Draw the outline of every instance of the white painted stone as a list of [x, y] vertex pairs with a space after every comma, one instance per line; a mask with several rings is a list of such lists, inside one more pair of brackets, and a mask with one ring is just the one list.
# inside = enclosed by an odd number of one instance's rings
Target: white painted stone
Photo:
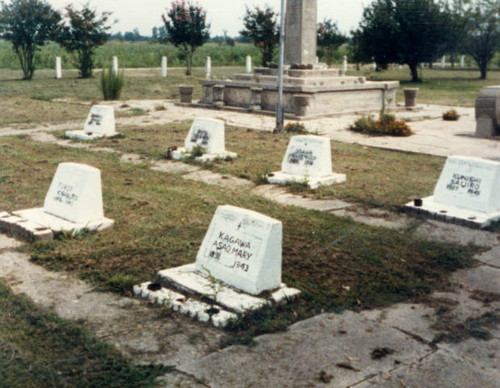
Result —
[[106, 136], [112, 136], [116, 135], [115, 126], [115, 122], [114, 109], [112, 106], [98, 105], [93, 105], [88, 116], [84, 126], [84, 130], [86, 134], [94, 134], [92, 133], [100, 134]]
[[163, 56], [162, 58], [161, 65], [161, 73], [162, 77], [167, 77], [168, 60], [167, 56]]
[[371, 70], [374, 71], [377, 69], [377, 65], [374, 61], [371, 65]]
[[115, 122], [114, 109], [112, 106], [94, 105], [91, 109], [84, 125], [84, 130], [68, 131], [65, 134], [66, 137], [85, 141], [98, 139], [104, 137], [111, 137], [117, 135]]
[[[196, 296], [203, 296], [228, 309], [237, 313], [242, 313], [258, 309], [269, 303], [265, 299], [238, 292], [219, 281], [214, 283], [215, 279], [210, 280], [207, 271], [199, 271], [195, 264], [189, 264], [180, 267], [172, 268], [160, 271], [158, 275], [160, 282], [179, 289], [188, 294]], [[213, 292], [215, 288], [218, 292]]]
[[288, 300], [292, 300], [297, 298], [300, 294], [300, 290], [293, 288], [286, 287], [286, 285], [282, 285], [282, 288], [272, 293], [271, 298], [274, 302], [279, 304], [287, 301]]
[[116, 74], [118, 73], [119, 67], [118, 62], [118, 58], [117, 56], [113, 56], [112, 61], [112, 71]]
[[247, 56], [246, 59], [246, 73], [251, 73], [252, 71], [252, 58], [251, 56]]
[[58, 79], [62, 78], [62, 66], [61, 57], [56, 57], [55, 65], [56, 79]]
[[213, 160], [218, 158], [223, 159], [231, 159], [237, 157], [236, 153], [225, 151], [225, 129], [224, 122], [220, 120], [205, 118], [198, 118], [195, 119], [185, 140], [185, 146], [172, 152], [172, 158], [175, 160], [179, 160], [189, 156], [195, 147], [200, 146], [204, 153], [201, 157], [197, 158], [197, 160], [204, 162]]
[[465, 57], [463, 54], [460, 58], [460, 67], [463, 68], [465, 67]]
[[500, 163], [493, 161], [477, 158], [467, 157], [451, 156], [447, 160], [434, 191], [434, 201], [436, 202], [485, 213], [500, 211]]
[[292, 182], [306, 182], [312, 189], [322, 185], [345, 182], [346, 178], [345, 174], [332, 174], [330, 138], [308, 135], [306, 136], [295, 136], [291, 138], [284, 158], [282, 162], [282, 171], [272, 173], [268, 177], [268, 183], [284, 184]]
[[[450, 156], [447, 160], [434, 191], [434, 195], [423, 199], [423, 206], [417, 208], [424, 212], [437, 215], [441, 219], [452, 222], [456, 219], [466, 221], [470, 224], [476, 224], [483, 227], [500, 218], [500, 174], [500, 162], [470, 157]], [[413, 202], [405, 206], [417, 209]]]
[[211, 73], [211, 57], [209, 56], [206, 57], [206, 62], [205, 71], [206, 77], [210, 77]]
[[443, 57], [441, 59], [441, 68], [444, 69], [446, 65], [446, 58], [443, 54]]
[[344, 74], [347, 72], [348, 64], [347, 60], [347, 56], [344, 56], [343, 58], [343, 62], [342, 67]]
[[282, 226], [281, 222], [253, 211], [227, 205], [218, 207], [207, 232], [196, 258], [196, 269], [202, 273], [209, 270], [210, 275], [238, 289], [253, 295], [257, 295], [264, 291], [278, 288], [281, 283], [281, 262]]
[[212, 316], [212, 323], [217, 327], [222, 327], [220, 328], [226, 327], [228, 323], [232, 320], [237, 319], [237, 315], [233, 313], [231, 313], [223, 310], [219, 312], [219, 313]]
[[87, 165], [74, 163], [60, 163], [51, 184], [45, 199], [43, 211], [72, 222], [81, 223], [103, 219], [103, 207], [100, 170]]

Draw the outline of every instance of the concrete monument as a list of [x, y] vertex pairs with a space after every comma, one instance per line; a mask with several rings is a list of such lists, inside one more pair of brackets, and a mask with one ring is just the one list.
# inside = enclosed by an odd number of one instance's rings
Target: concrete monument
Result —
[[332, 173], [330, 138], [309, 135], [307, 136], [295, 136], [291, 138], [284, 158], [282, 162], [282, 170], [268, 175], [267, 179], [269, 183], [280, 184], [285, 184], [295, 182], [306, 182], [310, 188], [314, 189], [322, 185], [332, 185], [330, 184], [345, 182], [346, 178], [345, 174], [336, 174]]
[[65, 134], [66, 137], [82, 140], [94, 140], [99, 138], [116, 136], [114, 110], [113, 106], [95, 105], [92, 107], [84, 125], [84, 130], [68, 131]]
[[[362, 77], [346, 77], [343, 70], [330, 69], [324, 64], [316, 64], [316, 46], [317, 0], [287, 0], [285, 40], [284, 104], [285, 117], [291, 119], [304, 119], [346, 113], [380, 110], [384, 104], [389, 108], [395, 104], [395, 93], [399, 85], [398, 81], [388, 82], [371, 82]], [[277, 87], [278, 69], [274, 66], [263, 68], [255, 68], [253, 74], [240, 74], [233, 76], [231, 80], [200, 80], [203, 90], [201, 101], [194, 105], [213, 108], [252, 111], [267, 113], [275, 112], [278, 99]]]
[[500, 173], [500, 162], [470, 157], [452, 156], [448, 158], [435, 188], [433, 196], [415, 200], [405, 206], [411, 212], [422, 214], [444, 221], [461, 224], [472, 227], [484, 227], [496, 220], [500, 219]]
[[172, 159], [179, 160], [190, 157], [196, 146], [201, 148], [203, 153], [195, 158], [199, 161], [206, 162], [218, 159], [232, 159], [237, 157], [237, 153], [225, 151], [225, 126], [223, 121], [214, 119], [204, 118], [198, 118], [194, 120], [186, 139], [184, 147], [179, 148], [171, 152]]
[[[196, 257], [196, 263], [163, 270], [158, 273], [158, 285], [153, 288], [151, 283], [144, 283], [133, 288], [135, 294], [161, 304], [168, 304], [173, 309], [202, 321], [210, 321], [217, 326], [225, 326], [229, 320], [253, 310], [277, 303], [281, 303], [298, 296], [301, 291], [287, 287], [281, 282], [282, 244], [282, 225], [280, 221], [252, 211], [227, 205], [218, 207]], [[200, 298], [206, 301], [198, 300], [193, 298]], [[212, 301], [211, 305], [205, 302]]]
[[475, 103], [476, 132], [475, 133], [476, 137], [487, 138], [500, 135], [500, 86], [490, 86], [482, 89], [479, 93]]

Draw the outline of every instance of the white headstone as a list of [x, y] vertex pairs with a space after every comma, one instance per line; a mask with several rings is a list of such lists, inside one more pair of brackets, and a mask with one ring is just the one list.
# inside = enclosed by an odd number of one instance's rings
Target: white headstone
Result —
[[196, 269], [201, 272], [209, 272], [211, 276], [250, 294], [257, 295], [264, 291], [278, 288], [281, 283], [282, 241], [282, 222], [256, 212], [227, 205], [219, 206], [212, 220], [196, 258]]
[[201, 146], [206, 153], [211, 154], [220, 154], [225, 152], [225, 133], [224, 122], [220, 120], [204, 118], [195, 119], [185, 140], [185, 148], [187, 152], [191, 152], [195, 146]]
[[447, 160], [434, 191], [434, 202], [458, 207], [464, 209], [487, 213], [498, 212], [500, 208], [500, 163], [493, 161], [470, 157], [465, 157], [451, 156]]
[[443, 54], [443, 56], [441, 60], [441, 68], [444, 69], [446, 64], [446, 58]]
[[206, 63], [205, 72], [207, 77], [209, 77], [211, 73], [211, 57], [207, 56], [209, 57], [206, 57]]
[[371, 65], [371, 70], [374, 71], [377, 69], [377, 65], [374, 61]]
[[70, 163], [60, 163], [45, 199], [43, 210], [48, 213], [75, 223], [84, 223], [102, 219], [103, 217], [103, 209], [101, 183], [100, 170], [84, 164]]
[[306, 136], [293, 136], [290, 140], [285, 156], [282, 162], [282, 172], [289, 174], [315, 178], [324, 177], [332, 174], [331, 153], [330, 139], [326, 137], [308, 135]]
[[117, 56], [113, 56], [112, 61], [112, 70], [116, 75], [118, 72], [119, 67], [118, 64], [118, 58]]
[[84, 126], [84, 132], [87, 134], [96, 134], [106, 136], [112, 136], [116, 134], [115, 127], [114, 108], [111, 106], [98, 105], [94, 105], [91, 109]]
[[56, 57], [55, 66], [56, 75], [56, 79], [58, 79], [62, 78], [62, 66], [61, 57]]
[[167, 75], [168, 58], [165, 56], [162, 57], [161, 66], [161, 73], [162, 77], [166, 77]]
[[248, 55], [246, 58], [246, 73], [251, 73], [252, 71], [252, 57]]
[[345, 56], [343, 57], [343, 61], [342, 68], [344, 73], [348, 72], [347, 71], [348, 65], [347, 59], [347, 56]]
[[402, 65], [398, 65], [398, 70], [402, 70], [403, 66]]
[[465, 57], [463, 54], [460, 58], [460, 67], [463, 68], [464, 68], [465, 64]]

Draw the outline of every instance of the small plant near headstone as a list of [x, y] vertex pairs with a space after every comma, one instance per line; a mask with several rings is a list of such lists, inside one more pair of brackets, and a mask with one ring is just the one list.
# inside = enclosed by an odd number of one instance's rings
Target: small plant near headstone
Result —
[[297, 122], [295, 123], [289, 123], [285, 126], [284, 131], [285, 129], [285, 133], [301, 134], [305, 134], [308, 133], [308, 132], [305, 127], [302, 123]]
[[204, 153], [205, 150], [204, 149], [201, 145], [197, 145], [193, 147], [188, 158], [193, 160], [196, 158], [201, 157]]
[[373, 116], [364, 116], [354, 122], [348, 129], [352, 131], [371, 135], [388, 136], [411, 136], [412, 132], [411, 129], [403, 119], [397, 119], [393, 114], [381, 114], [378, 120], [375, 120]]
[[123, 70], [118, 72], [114, 72], [112, 68], [104, 69], [101, 74], [100, 84], [104, 100], [119, 100], [124, 84], [124, 75]]
[[460, 116], [460, 115], [454, 108], [443, 113], [442, 118], [446, 121], [455, 121], [459, 120]]
[[217, 295], [222, 291], [223, 287], [222, 282], [212, 275], [211, 271], [206, 268], [202, 268], [206, 274], [209, 283], [210, 293], [206, 294], [210, 302], [210, 309], [206, 312], [210, 315], [217, 314], [220, 310], [214, 306], [217, 299]]

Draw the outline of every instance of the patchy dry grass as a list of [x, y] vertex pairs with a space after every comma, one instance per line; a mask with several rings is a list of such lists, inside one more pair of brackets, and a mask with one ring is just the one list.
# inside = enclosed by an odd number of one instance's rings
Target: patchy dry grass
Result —
[[129, 294], [134, 283], [153, 278], [158, 270], [194, 261], [198, 249], [217, 205], [226, 204], [251, 209], [281, 220], [284, 228], [283, 255], [283, 281], [302, 290], [305, 298], [294, 307], [303, 312], [283, 311], [276, 319], [289, 314], [291, 320], [312, 315], [319, 311], [358, 307], [365, 308], [380, 306], [425, 294], [437, 287], [443, 287], [448, 272], [470, 264], [473, 248], [427, 242], [414, 237], [410, 231], [396, 231], [365, 226], [327, 214], [293, 207], [285, 207], [252, 195], [246, 189], [230, 190], [184, 180], [180, 176], [152, 171], [144, 167], [119, 163], [118, 156], [91, 153], [44, 144], [33, 144], [20, 138], [5, 139], [0, 140], [3, 170], [0, 175], [0, 210], [13, 210], [41, 204], [58, 162], [69, 161], [87, 163], [101, 169], [104, 192], [105, 214], [117, 222], [110, 232], [89, 235], [74, 239], [60, 239], [48, 245], [27, 245], [33, 261], [50, 269], [75, 272], [101, 288]]
[[[328, 187], [322, 187], [316, 190], [302, 189], [302, 193], [317, 198], [339, 198], [378, 207], [398, 208], [416, 197], [431, 195], [445, 159], [438, 157], [374, 149], [356, 145], [332, 142], [332, 163], [334, 172], [347, 174], [347, 183]], [[226, 127], [226, 149], [238, 153], [238, 158], [233, 161], [218, 161], [205, 167], [224, 174], [229, 174], [251, 180], [257, 183], [262, 182], [262, 176], [281, 169], [281, 162], [290, 138], [290, 135], [274, 135], [268, 132], [254, 131], [231, 127]], [[100, 140], [96, 144], [114, 148], [127, 153], [137, 153], [147, 157], [159, 159], [164, 157], [169, 146], [183, 146], [190, 122], [140, 128], [130, 127], [121, 130], [126, 136], [122, 139]], [[301, 189], [297, 185], [289, 189]]]
[[0, 283], [0, 386], [13, 388], [22, 387], [153, 387], [155, 377], [170, 370], [160, 365], [155, 367], [134, 367], [113, 347], [98, 340], [84, 330], [80, 325], [63, 320], [45, 312], [23, 297], [13, 295], [8, 288]]

